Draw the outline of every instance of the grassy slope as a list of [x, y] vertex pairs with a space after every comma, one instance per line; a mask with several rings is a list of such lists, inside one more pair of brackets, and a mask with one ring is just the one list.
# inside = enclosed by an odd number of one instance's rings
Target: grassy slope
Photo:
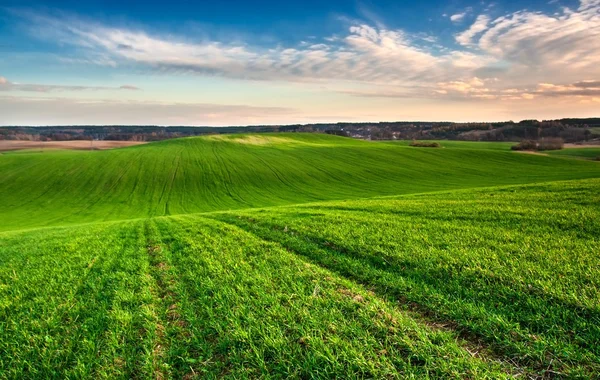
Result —
[[593, 160], [600, 156], [600, 147], [596, 148], [574, 148], [566, 149], [555, 151], [548, 151], [547, 153], [553, 156], [561, 157], [576, 158], [589, 159]]
[[342, 201], [248, 211], [234, 211], [123, 222], [0, 233], [0, 372], [9, 377], [38, 376], [151, 377], [197, 375], [201, 377], [315, 376], [328, 377], [372, 377], [499, 378], [518, 373], [578, 376], [591, 376], [600, 370], [600, 262], [596, 252], [600, 251], [600, 179], [538, 185], [471, 190], [356, 201]]
[[69, 151], [0, 155], [0, 215], [2, 219], [0, 230], [6, 230], [99, 221], [114, 220], [302, 203], [322, 200], [345, 199], [497, 185], [596, 177], [600, 175], [600, 166], [591, 162], [568, 161], [502, 151], [461, 148], [433, 149], [405, 147], [399, 145], [372, 143], [325, 135], [282, 134], [278, 135], [244, 136], [239, 135], [181, 139], [110, 151]]

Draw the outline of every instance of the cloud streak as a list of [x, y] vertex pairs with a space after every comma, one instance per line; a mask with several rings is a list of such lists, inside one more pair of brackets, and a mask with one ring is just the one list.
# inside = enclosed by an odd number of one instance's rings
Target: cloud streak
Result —
[[66, 85], [57, 85], [22, 83], [14, 83], [5, 78], [0, 76], [0, 91], [12, 91], [35, 92], [44, 93], [66, 91], [105, 91], [134, 90], [141, 90], [137, 87], [132, 85], [123, 85], [119, 87], [97, 86], [88, 86]]

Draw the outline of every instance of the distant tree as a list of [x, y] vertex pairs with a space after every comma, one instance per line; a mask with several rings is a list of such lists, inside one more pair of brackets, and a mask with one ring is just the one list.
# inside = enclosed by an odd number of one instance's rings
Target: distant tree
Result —
[[325, 130], [326, 135], [327, 134], [341, 136], [346, 137], [350, 137], [350, 133], [348, 131], [340, 130]]
[[410, 146], [415, 147], [424, 147], [435, 148], [439, 148], [442, 146], [437, 142], [429, 142], [419, 141], [413, 140], [410, 145]]

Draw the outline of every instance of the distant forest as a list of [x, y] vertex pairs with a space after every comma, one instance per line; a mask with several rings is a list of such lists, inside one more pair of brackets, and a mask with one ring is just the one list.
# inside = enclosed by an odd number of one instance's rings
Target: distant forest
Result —
[[548, 137], [560, 138], [567, 142], [579, 142], [600, 139], [600, 118], [589, 118], [587, 119], [567, 119], [540, 121], [531, 120], [485, 123], [421, 122], [337, 123], [296, 125], [231, 127], [133, 126], [78, 126], [0, 127], [0, 140], [64, 141], [69, 140], [110, 140], [133, 141], [155, 141], [180, 137], [214, 134], [238, 133], [293, 132], [305, 132], [326, 133], [371, 140], [414, 140], [437, 139], [481, 141], [510, 141], [537, 140]]

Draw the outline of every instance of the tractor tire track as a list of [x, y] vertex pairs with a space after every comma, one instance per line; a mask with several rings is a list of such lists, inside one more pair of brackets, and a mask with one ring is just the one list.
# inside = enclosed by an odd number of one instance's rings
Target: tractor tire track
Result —
[[[236, 227], [254, 236], [258, 239], [275, 244], [305, 261], [331, 272], [352, 282], [367, 290], [373, 291], [382, 300], [391, 305], [397, 310], [407, 314], [417, 321], [433, 330], [439, 330], [448, 332], [456, 336], [462, 348], [474, 357], [478, 357], [485, 361], [502, 363], [508, 376], [517, 377], [524, 376], [529, 379], [553, 378], [552, 371], [547, 371], [541, 375], [524, 363], [517, 357], [510, 357], [493, 345], [488, 343], [485, 337], [479, 336], [463, 328], [453, 320], [441, 318], [426, 307], [406, 299], [399, 295], [390, 296], [372, 284], [354, 276], [347, 272], [327, 265], [315, 257], [319, 253], [310, 254], [293, 248], [274, 238], [258, 232], [243, 222], [237, 223], [233, 221], [220, 219], [207, 215], [202, 216]], [[327, 246], [328, 251], [335, 249]]]

